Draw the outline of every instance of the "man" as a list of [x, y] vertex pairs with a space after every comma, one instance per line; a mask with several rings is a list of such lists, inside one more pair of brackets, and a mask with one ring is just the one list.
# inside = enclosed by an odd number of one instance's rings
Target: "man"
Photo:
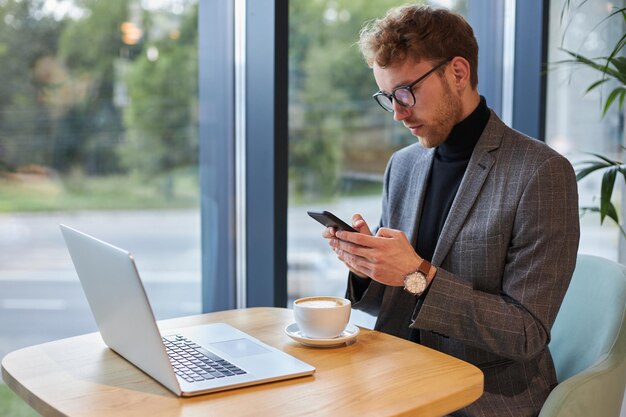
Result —
[[478, 93], [477, 60], [478, 48], [472, 29], [463, 18], [447, 10], [405, 5], [370, 23], [361, 32], [359, 45], [380, 90], [373, 97], [420, 141], [393, 154], [385, 172], [382, 217], [374, 237], [364, 219], [358, 213], [351, 218], [358, 234], [327, 228], [323, 235], [350, 271], [347, 296], [357, 308], [377, 315], [376, 329], [423, 344], [472, 363], [484, 371], [484, 394], [479, 400], [454, 414], [460, 416], [536, 416], [557, 380], [548, 345], [553, 324], [574, 269], [579, 237], [577, 186], [573, 169], [567, 160], [547, 146], [505, 126]]

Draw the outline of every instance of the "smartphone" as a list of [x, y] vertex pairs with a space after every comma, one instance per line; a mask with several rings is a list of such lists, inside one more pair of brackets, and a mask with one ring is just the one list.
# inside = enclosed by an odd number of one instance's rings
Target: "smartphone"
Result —
[[353, 232], [357, 232], [357, 230], [352, 227], [348, 224], [330, 212], [326, 211], [307, 211], [308, 215], [323, 225], [327, 227], [333, 227], [337, 229], [342, 230]]

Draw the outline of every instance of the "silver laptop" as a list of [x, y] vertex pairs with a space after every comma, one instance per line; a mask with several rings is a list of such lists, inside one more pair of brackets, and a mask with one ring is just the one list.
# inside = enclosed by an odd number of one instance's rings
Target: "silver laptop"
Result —
[[192, 326], [160, 334], [133, 258], [130, 253], [65, 225], [59, 225], [82, 286], [104, 342], [114, 351], [179, 396], [190, 396], [314, 374], [315, 368], [283, 352], [272, 347], [225, 323]]

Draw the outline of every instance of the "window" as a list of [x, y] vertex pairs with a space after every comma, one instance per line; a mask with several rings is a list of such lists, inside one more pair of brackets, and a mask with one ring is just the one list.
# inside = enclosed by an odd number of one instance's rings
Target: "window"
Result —
[[0, 0], [0, 79], [0, 262], [0, 357], [20, 347], [97, 330], [57, 225], [62, 222], [133, 252], [157, 319], [200, 313], [200, 226], [198, 169], [197, 2], [193, 0], [30, 1], [26, 0]]
[[346, 286], [346, 270], [321, 237], [322, 227], [306, 215], [307, 209], [314, 208], [330, 210], [349, 222], [353, 212], [360, 212], [372, 227], [377, 224], [380, 216], [380, 196], [382, 189], [382, 178], [388, 158], [394, 151], [412, 142], [393, 119], [376, 105], [371, 96], [376, 89], [372, 73], [361, 57], [355, 42], [363, 22], [382, 15], [391, 7], [397, 5], [398, 1], [357, 2], [341, 1], [313, 2], [302, 0], [291, 0], [289, 6], [289, 193], [288, 226], [288, 296], [290, 300], [304, 296], [324, 294], [343, 294]]
[[[620, 161], [623, 154], [620, 146], [623, 142], [624, 114], [619, 112], [615, 106], [602, 118], [602, 107], [608, 93], [615, 86], [610, 83], [585, 95], [586, 90], [593, 81], [601, 79], [597, 72], [586, 68], [552, 64], [548, 76], [547, 110], [546, 125], [546, 142], [569, 158], [576, 167], [578, 162], [590, 159], [586, 152], [598, 153]], [[553, 63], [571, 58], [558, 48], [565, 48], [590, 57], [606, 56], [624, 32], [620, 19], [600, 23], [613, 8], [625, 7], [625, 2], [596, 1], [592, 2], [572, 2], [568, 13], [561, 19], [564, 1], [551, 2], [548, 62]], [[601, 227], [598, 214], [590, 213], [581, 217], [581, 238], [579, 252], [593, 254], [616, 260], [618, 255], [619, 228], [608, 217]], [[588, 176], [579, 183], [580, 207], [597, 206], [602, 174]], [[619, 196], [614, 203], [619, 202]]]

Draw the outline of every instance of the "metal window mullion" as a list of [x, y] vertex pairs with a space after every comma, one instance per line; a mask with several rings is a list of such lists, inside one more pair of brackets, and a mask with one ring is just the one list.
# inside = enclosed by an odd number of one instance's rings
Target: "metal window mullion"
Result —
[[505, 0], [504, 13], [504, 20], [503, 24], [504, 28], [503, 57], [502, 92], [502, 119], [507, 125], [511, 126], [513, 122], [514, 79], [515, 57], [515, 41], [516, 19], [516, 0]]
[[245, 308], [247, 304], [247, 277], [246, 262], [247, 256], [246, 243], [247, 239], [246, 212], [247, 203], [246, 198], [246, 0], [235, 0], [234, 49], [235, 64], [234, 68], [235, 76], [235, 198], [235, 219], [236, 251], [235, 255], [236, 263], [235, 269], [236, 277], [236, 308]]

